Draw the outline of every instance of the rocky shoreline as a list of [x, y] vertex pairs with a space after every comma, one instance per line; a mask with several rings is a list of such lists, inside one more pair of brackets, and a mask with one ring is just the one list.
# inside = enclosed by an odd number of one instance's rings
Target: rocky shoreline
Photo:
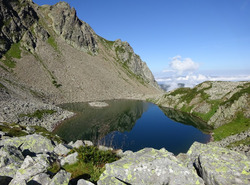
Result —
[[[105, 170], [96, 183], [99, 185], [116, 184], [170, 184], [174, 185], [179, 184], [207, 184], [205, 185], [220, 184], [224, 185], [233, 184], [249, 184], [250, 176], [250, 160], [243, 154], [220, 147], [216, 146], [212, 143], [207, 144], [203, 144], [195, 142], [190, 148], [187, 153], [175, 156], [163, 148], [159, 150], [151, 148], [145, 148], [137, 152], [117, 150], [103, 146], [95, 146], [102, 151], [110, 151], [118, 156], [120, 159], [114, 162], [105, 164]], [[0, 143], [0, 184], [8, 184], [12, 185], [17, 184], [23, 185], [30, 184], [56, 185], [62, 184], [93, 185], [93, 183], [83, 178], [72, 179], [72, 174], [66, 170], [65, 165], [76, 164], [81, 159], [82, 153], [84, 147], [93, 147], [93, 143], [89, 141], [78, 140], [67, 144], [41, 135], [41, 133], [35, 133], [28, 127], [22, 127], [22, 131], [30, 134], [18, 137], [11, 137], [2, 132]], [[51, 166], [56, 163], [58, 168], [55, 172], [51, 172]]]
[[[18, 123], [19, 125], [28, 126], [41, 126], [45, 128], [50, 131], [54, 131], [52, 130], [62, 121], [73, 116], [75, 114], [71, 112], [60, 108], [54, 105], [49, 104], [45, 104], [37, 101], [28, 101], [30, 102], [14, 99], [9, 99], [5, 101], [1, 101], [0, 108], [0, 124], [1, 122], [14, 123]], [[51, 111], [51, 114], [42, 114], [41, 112], [41, 117], [40, 119], [36, 116], [40, 116], [40, 115], [31, 115], [37, 112], [35, 111], [44, 111]]]

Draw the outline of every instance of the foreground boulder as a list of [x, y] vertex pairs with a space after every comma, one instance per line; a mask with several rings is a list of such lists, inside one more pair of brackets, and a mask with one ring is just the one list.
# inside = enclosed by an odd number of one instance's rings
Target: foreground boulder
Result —
[[14, 184], [13, 185], [24, 181], [25, 182], [29, 180], [31, 178], [39, 174], [46, 172], [48, 167], [49, 167], [49, 163], [46, 156], [44, 154], [42, 155], [38, 155], [37, 157], [33, 158], [29, 156], [26, 156], [20, 169], [18, 169], [15, 175], [10, 184], [10, 185]]
[[68, 185], [71, 175], [71, 174], [63, 170], [60, 170], [53, 178], [50, 183], [50, 185]]
[[38, 154], [39, 153], [44, 153], [53, 152], [54, 148], [54, 146], [50, 140], [42, 136], [37, 134], [32, 134], [34, 135], [29, 135], [21, 137], [17, 137], [5, 139], [0, 141], [0, 147], [1, 145], [8, 146], [14, 146], [21, 149], [23, 153], [29, 154], [32, 153]]
[[128, 155], [117, 161], [110, 164], [106, 164], [106, 168], [105, 172], [101, 175], [98, 185], [111, 184], [156, 184], [191, 184], [189, 185], [198, 184], [204, 184], [203, 180], [196, 174], [190, 170], [181, 163], [177, 159], [173, 154], [169, 152], [164, 149], [158, 150], [150, 148], [146, 148], [142, 150]]
[[[16, 147], [12, 146], [3, 146], [0, 150], [0, 176], [13, 177], [18, 169], [20, 168], [24, 159], [23, 155], [22, 154]], [[4, 182], [1, 180], [5, 178], [0, 178], [0, 182]]]
[[199, 175], [202, 177], [206, 184], [213, 185], [218, 184], [222, 185], [235, 184], [250, 184], [250, 162], [248, 158], [244, 155], [224, 148], [215, 146], [208, 144], [207, 145], [195, 142], [191, 147], [187, 153], [189, 157], [191, 163], [193, 163]]

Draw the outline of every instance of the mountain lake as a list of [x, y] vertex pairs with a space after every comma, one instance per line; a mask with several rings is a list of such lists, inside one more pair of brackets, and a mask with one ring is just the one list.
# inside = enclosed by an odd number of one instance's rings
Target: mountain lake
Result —
[[156, 149], [164, 148], [176, 155], [180, 153], [186, 153], [193, 142], [197, 141], [203, 143], [209, 142], [210, 138], [209, 132], [210, 128], [207, 127], [206, 124], [199, 119], [188, 114], [171, 109], [159, 107], [152, 103], [142, 101], [130, 100], [112, 100], [110, 101], [104, 101], [109, 104], [109, 106], [100, 108], [96, 107], [92, 107], [87, 103], [72, 103], [59, 105], [60, 107], [77, 113], [75, 116], [61, 123], [53, 132], [62, 137], [66, 142], [75, 141], [79, 139], [86, 140], [90, 140], [94, 143], [103, 145], [117, 149], [128, 150], [137, 151], [146, 147], [152, 147]]

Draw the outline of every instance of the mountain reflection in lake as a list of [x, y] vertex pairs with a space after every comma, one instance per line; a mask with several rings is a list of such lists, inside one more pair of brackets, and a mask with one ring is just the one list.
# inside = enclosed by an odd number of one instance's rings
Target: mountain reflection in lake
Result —
[[[164, 148], [173, 153], [176, 154], [187, 151], [194, 141], [205, 143], [209, 141], [210, 136], [201, 132], [198, 128], [207, 131], [209, 130], [204, 123], [186, 114], [182, 114], [171, 109], [162, 108], [162, 110], [157, 106], [151, 103], [141, 101], [129, 100], [114, 100], [106, 102], [110, 105], [108, 107], [100, 108], [91, 107], [86, 103], [74, 103], [59, 105], [61, 107], [71, 111], [77, 112], [76, 116], [64, 122], [53, 131], [68, 142], [77, 140], [78, 139], [90, 140], [97, 144], [102, 144], [116, 148], [121, 148], [124, 150], [128, 150], [137, 151], [146, 147], [152, 147], [157, 149]], [[173, 121], [174, 120], [182, 122], [183, 124]]]

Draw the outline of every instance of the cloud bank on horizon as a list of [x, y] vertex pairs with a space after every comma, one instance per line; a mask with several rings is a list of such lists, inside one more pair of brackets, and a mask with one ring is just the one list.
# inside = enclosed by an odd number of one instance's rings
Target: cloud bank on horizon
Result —
[[205, 81], [250, 81], [250, 74], [248, 75], [244, 74], [244, 75], [239, 74], [237, 75], [229, 75], [231, 74], [223, 75], [206, 75], [197, 73], [199, 69], [200, 65], [199, 63], [195, 62], [190, 58], [183, 58], [179, 55], [176, 56], [171, 58], [170, 57], [171, 61], [169, 63], [169, 68], [163, 70], [163, 74], [167, 74], [160, 77], [156, 77], [156, 81], [166, 90], [168, 91], [180, 87], [193, 87], [196, 85]]

